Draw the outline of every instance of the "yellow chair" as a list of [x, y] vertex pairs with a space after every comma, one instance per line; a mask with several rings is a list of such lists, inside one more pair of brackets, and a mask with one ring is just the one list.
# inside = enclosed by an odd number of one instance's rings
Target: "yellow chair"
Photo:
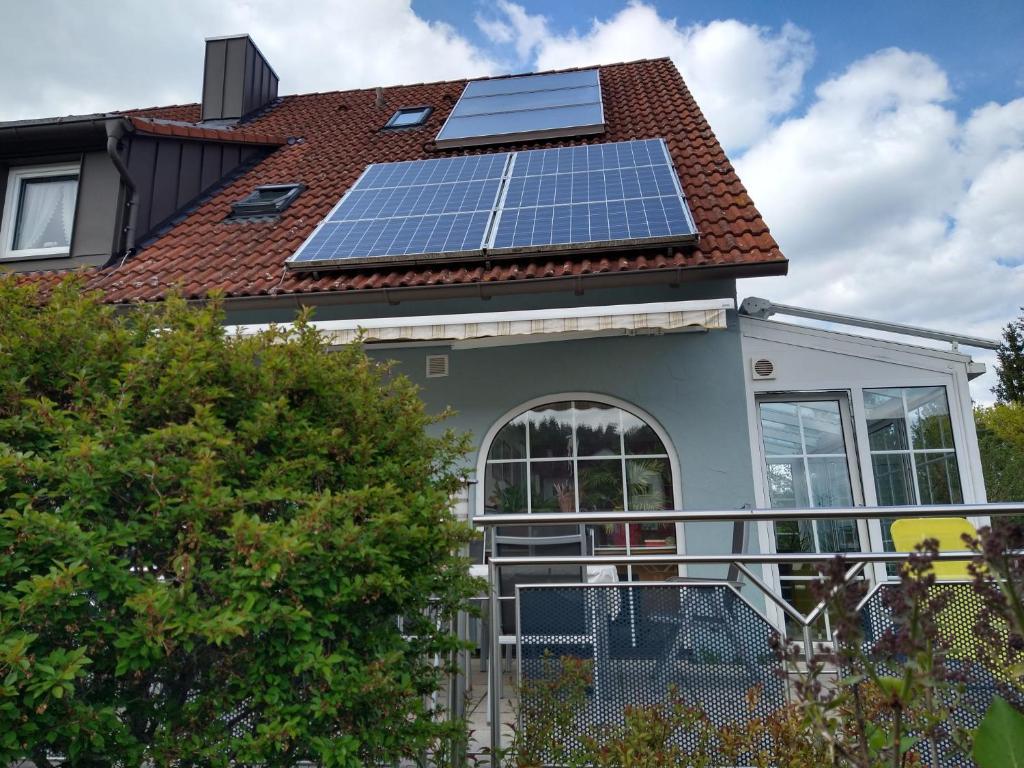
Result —
[[[963, 534], [977, 535], [974, 528], [965, 518], [926, 518], [922, 519], [900, 519], [892, 522], [891, 533], [896, 551], [913, 552], [916, 545], [929, 538], [938, 539], [940, 551], [964, 551], [967, 547], [962, 538]], [[955, 587], [952, 598], [943, 610], [935, 617], [936, 623], [949, 645], [951, 658], [971, 659], [976, 657], [977, 651], [972, 629], [980, 608], [977, 598], [972, 591], [963, 591]], [[969, 561], [946, 561], [932, 563], [937, 580], [960, 580], [972, 578], [967, 568]]]
[[[901, 519], [893, 521], [891, 528], [891, 535], [897, 552], [913, 552], [916, 545], [929, 538], [937, 539], [939, 543], [938, 551], [961, 551], [968, 548], [961, 537], [965, 534], [976, 536], [975, 528], [964, 518], [922, 518], [918, 519]], [[967, 561], [955, 561], [935, 562], [933, 566], [936, 579], [961, 579], [970, 578]]]

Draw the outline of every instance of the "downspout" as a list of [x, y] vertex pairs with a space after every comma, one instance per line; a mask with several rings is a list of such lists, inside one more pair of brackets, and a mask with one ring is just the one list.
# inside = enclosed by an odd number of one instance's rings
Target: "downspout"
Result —
[[[107, 153], [115, 167], [129, 195], [129, 211], [128, 224], [123, 230], [124, 248], [123, 257], [127, 259], [134, 251], [139, 198], [137, 187], [119, 152], [120, 143], [125, 133], [124, 121], [120, 119], [106, 121], [106, 133], [107, 137], [106, 146]], [[111, 266], [120, 254], [115, 252], [107, 266]]]

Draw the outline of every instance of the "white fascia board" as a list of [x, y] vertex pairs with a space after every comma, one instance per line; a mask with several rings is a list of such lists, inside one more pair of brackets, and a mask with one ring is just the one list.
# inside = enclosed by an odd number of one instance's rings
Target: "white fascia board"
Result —
[[971, 356], [964, 353], [849, 333], [793, 323], [788, 323], [770, 319], [763, 319], [740, 315], [741, 336], [769, 341], [784, 341], [776, 334], [786, 334], [803, 337], [807, 346], [812, 346], [823, 351], [841, 351], [836, 345], [843, 344], [885, 350], [895, 354], [919, 356], [966, 365], [972, 362]]

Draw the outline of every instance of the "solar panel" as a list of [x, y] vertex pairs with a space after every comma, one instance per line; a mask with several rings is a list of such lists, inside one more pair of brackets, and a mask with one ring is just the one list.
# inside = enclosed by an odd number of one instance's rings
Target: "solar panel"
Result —
[[290, 267], [310, 269], [384, 262], [452, 261], [535, 251], [569, 250], [584, 251], [612, 247], [635, 247], [696, 239], [696, 230], [663, 139], [655, 139], [370, 165], [350, 190], [287, 263]]
[[599, 133], [605, 130], [598, 69], [543, 75], [530, 75], [474, 81], [467, 84], [460, 98], [436, 138], [438, 147], [466, 146]]
[[664, 141], [656, 139], [527, 151], [515, 154], [488, 249], [491, 254], [555, 248], [598, 248], [604, 245], [648, 244], [695, 236], [696, 231], [685, 202]]
[[425, 254], [462, 257], [481, 254], [509, 157], [508, 153], [370, 165], [350, 190], [288, 262], [294, 265], [313, 263], [319, 266], [364, 264], [369, 261], [412, 261]]

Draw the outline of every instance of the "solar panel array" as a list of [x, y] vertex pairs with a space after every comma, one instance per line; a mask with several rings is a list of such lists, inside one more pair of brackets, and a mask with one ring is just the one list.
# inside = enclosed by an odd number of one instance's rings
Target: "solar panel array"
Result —
[[529, 75], [469, 82], [435, 140], [439, 147], [471, 146], [540, 138], [548, 138], [604, 132], [604, 120], [598, 69], [543, 75]]
[[693, 239], [697, 235], [664, 141], [657, 139], [371, 165], [287, 263], [294, 268], [317, 269], [385, 262], [454, 261], [485, 256], [557, 249], [585, 250], [611, 246], [639, 246]]
[[508, 152], [484, 155], [370, 165], [353, 187], [290, 260], [293, 265], [315, 263], [319, 265], [364, 263], [368, 260], [404, 261], [423, 254], [474, 255], [481, 252], [509, 158]]
[[693, 229], [664, 143], [659, 139], [539, 150], [517, 153], [509, 178], [496, 229], [488, 249], [494, 253], [543, 246], [567, 246], [586, 242], [593, 247], [603, 243], [618, 243], [693, 234]]

